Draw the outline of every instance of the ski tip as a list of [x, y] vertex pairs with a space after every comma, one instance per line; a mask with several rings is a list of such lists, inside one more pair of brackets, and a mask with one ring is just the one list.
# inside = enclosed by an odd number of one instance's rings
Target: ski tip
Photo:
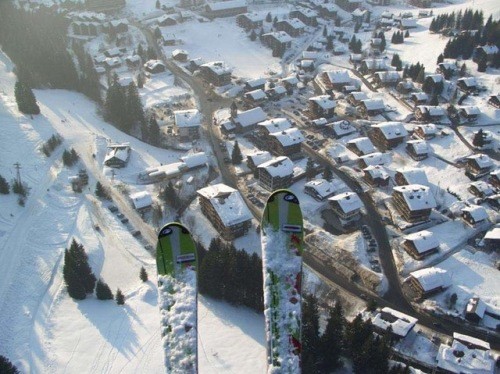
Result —
[[158, 235], [158, 239], [171, 235], [174, 229], [176, 228], [180, 228], [182, 233], [186, 234], [190, 234], [189, 230], [183, 225], [180, 223], [176, 222], [172, 222], [163, 226], [160, 230]]
[[295, 194], [289, 190], [285, 189], [280, 189], [272, 192], [267, 201], [270, 202], [274, 201], [278, 196], [283, 195], [283, 199], [287, 201], [292, 203], [299, 204], [299, 200]]

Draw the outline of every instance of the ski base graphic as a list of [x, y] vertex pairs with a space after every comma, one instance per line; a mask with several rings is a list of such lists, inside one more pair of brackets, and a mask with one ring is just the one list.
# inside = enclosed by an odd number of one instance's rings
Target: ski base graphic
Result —
[[188, 230], [182, 225], [178, 223], [168, 223], [159, 232], [156, 253], [156, 258], [158, 277], [159, 304], [161, 316], [161, 330], [165, 361], [165, 365], [167, 373], [197, 373], [198, 368], [197, 355], [197, 257], [195, 244]]
[[301, 288], [302, 266], [303, 236], [303, 219], [298, 199], [292, 192], [285, 190], [279, 190], [272, 193], [267, 202], [262, 220], [262, 249], [264, 284], [264, 310], [266, 326], [268, 373], [300, 373], [301, 333]]

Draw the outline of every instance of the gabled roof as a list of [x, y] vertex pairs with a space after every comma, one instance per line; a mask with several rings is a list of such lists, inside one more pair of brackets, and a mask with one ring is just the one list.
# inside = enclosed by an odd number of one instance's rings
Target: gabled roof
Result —
[[292, 161], [288, 157], [284, 156], [279, 157], [275, 158], [263, 163], [258, 166], [259, 169], [264, 169], [273, 177], [284, 177], [288, 176], [293, 175], [293, 169], [294, 165]]
[[430, 79], [433, 80], [434, 83], [442, 82], [444, 79], [442, 75], [440, 74], [431, 74], [427, 76], [426, 79]]
[[335, 186], [334, 183], [328, 181], [324, 179], [313, 179], [305, 184], [305, 187], [307, 187], [315, 190], [318, 194], [320, 197], [324, 198], [328, 197], [336, 192]]
[[[386, 331], [390, 325], [393, 334], [403, 337], [405, 337], [411, 329], [415, 326], [418, 321], [415, 317], [410, 316], [388, 307], [384, 307], [381, 311], [383, 313], [378, 313], [372, 321], [372, 324], [382, 330]], [[391, 317], [385, 320], [384, 317], [389, 315]]]
[[417, 155], [426, 154], [430, 153], [429, 152], [429, 148], [427, 142], [424, 140], [411, 140], [407, 141], [407, 145], [409, 145]]
[[439, 243], [437, 239], [431, 231], [424, 230], [405, 236], [403, 240], [409, 241], [413, 243], [418, 253], [423, 253], [431, 249], [438, 247]]
[[234, 119], [236, 123], [240, 124], [243, 128], [254, 125], [265, 120], [267, 116], [261, 107], [257, 107], [241, 112], [240, 111], [237, 115], [235, 119]]
[[418, 109], [422, 112], [434, 117], [447, 115], [446, 114], [445, 109], [439, 106], [435, 106], [421, 105], [416, 107]]
[[282, 21], [285, 22], [289, 24], [292, 28], [297, 30], [304, 29], [306, 26], [302, 21], [297, 18], [290, 18], [292, 19], [287, 19]]
[[428, 100], [428, 95], [424, 92], [416, 92], [411, 94], [411, 97], [414, 98], [419, 101], [426, 100]]
[[497, 46], [493, 44], [490, 44], [486, 45], [478, 47], [476, 48], [483, 50], [486, 54], [491, 55], [493, 55], [499, 52], [499, 50]]
[[480, 181], [475, 181], [470, 183], [471, 188], [472, 187], [474, 187], [479, 191], [483, 193], [483, 194], [487, 196], [492, 195], [494, 194], [494, 190], [492, 186], [484, 181], [478, 180]]
[[351, 79], [347, 71], [348, 70], [332, 70], [330, 71], [326, 71], [325, 73], [332, 84], [346, 84], [351, 82]]
[[323, 109], [328, 110], [328, 109], [332, 109], [336, 107], [336, 101], [335, 101], [328, 95], [319, 95], [321, 96], [317, 96], [309, 98], [309, 101], [313, 101], [314, 102]]
[[486, 168], [491, 167], [493, 166], [493, 162], [489, 156], [484, 154], [473, 154], [475, 155], [468, 156], [467, 159], [472, 160], [474, 160], [480, 168]]
[[366, 165], [383, 165], [386, 161], [385, 157], [382, 153], [378, 152], [374, 152], [369, 154], [361, 156], [360, 158], [364, 161]]
[[382, 72], [376, 72], [375, 75], [383, 82], [396, 82], [402, 79], [402, 76], [400, 72], [394, 71], [384, 71]]
[[364, 63], [367, 67], [368, 69], [375, 70], [388, 70], [388, 67], [386, 63], [385, 59], [365, 59], [361, 62]]
[[256, 90], [250, 91], [244, 94], [247, 96], [251, 97], [251, 99], [255, 101], [262, 100], [267, 98], [267, 96], [263, 90], [262, 89], [258, 89]]
[[189, 169], [194, 168], [198, 166], [204, 165], [208, 163], [208, 159], [207, 155], [203, 152], [198, 152], [181, 157], [180, 159]]
[[232, 69], [226, 65], [223, 61], [212, 61], [214, 62], [209, 62], [202, 65], [200, 66], [207, 68], [211, 70], [216, 74], [219, 75], [230, 74], [232, 71]]
[[369, 174], [374, 179], [381, 179], [385, 180], [389, 178], [389, 175], [381, 165], [370, 165], [362, 170]]
[[406, 204], [411, 211], [417, 211], [425, 209], [431, 209], [436, 207], [436, 203], [434, 197], [431, 192], [429, 187], [421, 185], [415, 184], [411, 184], [413, 185], [397, 186], [393, 187], [393, 190], [399, 192], [402, 196]]
[[247, 6], [247, 4], [245, 0], [226, 0], [228, 1], [212, 2], [207, 2], [207, 5], [211, 11], [216, 11], [220, 10], [238, 8]]
[[465, 77], [457, 79], [457, 85], [460, 81], [461, 82], [467, 87], [475, 87], [477, 86], [477, 82], [475, 78], [476, 77]]
[[265, 85], [265, 83], [268, 81], [264, 78], [260, 78], [256, 79], [252, 79], [247, 81], [246, 84], [247, 85], [252, 88]]
[[201, 124], [201, 117], [199, 111], [196, 109], [191, 109], [187, 110], [174, 111], [175, 123], [177, 127], [199, 127]]
[[410, 273], [411, 276], [418, 280], [420, 284], [425, 292], [433, 290], [440, 287], [445, 288], [451, 285], [451, 280], [446, 271], [442, 269], [432, 267], [423, 269]]
[[415, 127], [415, 129], [419, 129], [426, 135], [430, 135], [437, 134], [438, 129], [437, 128], [435, 124], [420, 124]]
[[276, 32], [272, 32], [264, 34], [263, 33], [263, 37], [265, 36], [269, 36], [273, 37], [280, 42], [283, 43], [291, 42], [293, 39], [289, 34], [283, 31], [280, 31]]
[[152, 198], [149, 192], [145, 191], [141, 191], [129, 195], [129, 196], [133, 203], [135, 209], [142, 209], [151, 206], [153, 203]]
[[361, 105], [363, 105], [365, 106], [367, 110], [381, 110], [386, 108], [382, 99], [366, 99], [361, 101]]
[[377, 128], [381, 131], [385, 138], [389, 140], [391, 139], [395, 139], [407, 136], [408, 134], [402, 122], [382, 122], [380, 123], [371, 125], [372, 128]]
[[356, 193], [352, 192], [345, 192], [331, 197], [327, 200], [337, 203], [344, 213], [349, 213], [361, 209], [363, 205], [359, 197]]
[[424, 169], [420, 168], [406, 168], [408, 169], [404, 169], [397, 171], [402, 174], [406, 181], [410, 184], [428, 185], [430, 183], [429, 182], [426, 176]]
[[468, 212], [473, 220], [477, 222], [488, 219], [488, 215], [486, 210], [483, 206], [477, 205], [472, 205], [462, 209], [462, 212]]
[[272, 136], [276, 138], [282, 145], [283, 146], [290, 146], [296, 144], [302, 143], [305, 140], [300, 130], [296, 128], [289, 128], [289, 129], [279, 132], [271, 133], [270, 136]]
[[247, 155], [247, 159], [251, 159], [255, 166], [259, 166], [264, 163], [272, 159], [272, 155], [267, 151], [257, 151], [257, 152], [250, 154]]
[[465, 106], [460, 108], [461, 112], [463, 110], [468, 116], [473, 115], [477, 115], [481, 114], [481, 112], [478, 107], [474, 106]]
[[369, 138], [367, 137], [359, 137], [361, 138], [356, 138], [351, 140], [346, 143], [349, 144], [355, 144], [358, 149], [364, 154], [369, 154], [375, 152], [376, 150], [373, 144]]
[[348, 96], [352, 96], [356, 101], [365, 100], [369, 99], [367, 94], [365, 92], [359, 91], [350, 92]]
[[279, 117], [281, 118], [275, 118], [260, 122], [257, 126], [261, 127], [266, 129], [268, 133], [272, 133], [289, 129], [293, 126], [287, 118]]

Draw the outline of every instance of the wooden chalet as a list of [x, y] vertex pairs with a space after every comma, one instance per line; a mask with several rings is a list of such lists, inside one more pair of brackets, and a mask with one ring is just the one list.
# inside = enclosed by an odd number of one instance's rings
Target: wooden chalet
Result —
[[318, 96], [312, 97], [308, 100], [309, 105], [309, 109], [314, 119], [321, 118], [330, 118], [334, 116], [335, 112], [336, 102], [328, 95], [322, 95]]
[[199, 138], [199, 130], [201, 126], [201, 117], [199, 111], [195, 109], [186, 110], [174, 111], [174, 127], [177, 134], [180, 137], [181, 141], [191, 141]]
[[226, 0], [228, 1], [207, 2], [205, 6], [205, 16], [210, 19], [227, 17], [236, 16], [243, 13], [247, 13], [248, 10], [247, 5], [245, 0]]
[[253, 172], [256, 177], [258, 177], [258, 166], [272, 159], [272, 155], [267, 151], [257, 151], [257, 152], [250, 154], [247, 155], [247, 165], [252, 172]]
[[306, 26], [300, 19], [296, 18], [289, 18], [291, 19], [287, 19], [280, 21], [278, 21], [275, 26], [276, 31], [283, 31], [285, 32], [292, 37], [297, 37], [301, 35], [303, 33]]
[[385, 59], [364, 59], [363, 61], [362, 59], [359, 69], [360, 73], [364, 75], [368, 74], [372, 74], [376, 72], [389, 70], [389, 68], [387, 64]]
[[330, 92], [333, 90], [340, 91], [343, 87], [352, 83], [352, 80], [348, 74], [347, 70], [333, 70], [331, 71], [326, 71], [322, 73], [320, 78], [322, 82], [325, 87], [326, 92]]
[[499, 252], [500, 250], [500, 228], [497, 224], [497, 226], [492, 228], [488, 230], [483, 239], [486, 248]]
[[424, 92], [415, 92], [411, 94], [409, 100], [413, 103], [415, 107], [421, 105], [426, 105], [429, 99], [428, 95]]
[[391, 149], [397, 146], [403, 142], [408, 134], [404, 126], [401, 122], [381, 122], [383, 123], [375, 124], [371, 125], [371, 130], [369, 134], [372, 141], [384, 149]]
[[484, 176], [490, 172], [493, 166], [493, 163], [489, 156], [482, 154], [477, 154], [467, 157], [466, 170], [465, 174], [474, 181]]
[[430, 184], [425, 173], [425, 170], [421, 168], [407, 168], [396, 171], [394, 180], [398, 186], [410, 185], [415, 184], [427, 186]]
[[476, 47], [476, 48], [473, 55], [473, 60], [474, 62], [478, 62], [482, 60], [484, 58], [486, 59], [487, 63], [491, 63], [493, 60], [495, 55], [499, 53], [499, 50], [497, 46], [493, 44], [486, 44], [488, 45], [480, 46]]
[[488, 181], [494, 188], [499, 189], [500, 189], [500, 169], [493, 170], [490, 174]]
[[274, 50], [278, 49], [279, 50], [285, 50], [291, 47], [292, 37], [283, 31], [278, 31], [276, 32], [272, 32], [263, 34], [261, 39], [263, 44], [270, 48]]
[[429, 219], [432, 209], [436, 207], [436, 203], [429, 187], [421, 185], [413, 184], [413, 185], [399, 186], [393, 187], [392, 203], [404, 220], [411, 223], [426, 221]]
[[332, 211], [336, 215], [340, 222], [343, 227], [353, 226], [361, 217], [361, 210], [363, 205], [359, 197], [356, 193], [352, 192], [345, 192], [328, 198], [329, 204]]
[[474, 106], [466, 106], [459, 109], [459, 115], [465, 119], [469, 122], [473, 122], [477, 120], [477, 119], [481, 113], [481, 112], [478, 107]]
[[413, 82], [411, 79], [407, 78], [399, 82], [396, 86], [396, 91], [401, 94], [406, 95], [407, 95], [414, 91], [415, 89], [415, 87]]
[[464, 312], [464, 317], [469, 321], [475, 323], [479, 323], [484, 316], [486, 309], [486, 304], [478, 297], [474, 297], [470, 299], [466, 305]]
[[458, 73], [458, 68], [456, 64], [451, 62], [443, 62], [439, 63], [437, 68], [435, 72], [443, 75], [445, 79], [449, 79], [453, 76], [457, 75]]
[[256, 29], [262, 27], [263, 23], [265, 17], [264, 16], [257, 13], [245, 13], [237, 16], [236, 19], [237, 24], [241, 27], [248, 30], [252, 29]]
[[433, 139], [436, 135], [438, 131], [436, 125], [432, 124], [421, 124], [423, 125], [419, 125], [415, 126], [414, 131], [414, 135], [418, 136], [420, 139], [427, 140]]
[[474, 196], [481, 198], [486, 198], [486, 197], [494, 195], [495, 193], [494, 187], [492, 186], [488, 183], [484, 181], [478, 180], [480, 181], [475, 181], [470, 183], [468, 189]]
[[471, 226], [474, 227], [488, 221], [489, 218], [486, 210], [483, 206], [477, 205], [471, 205], [462, 209], [462, 213], [461, 215], [463, 220]]
[[120, 168], [125, 167], [128, 163], [130, 156], [131, 152], [131, 148], [129, 143], [124, 143], [120, 144], [108, 144], [107, 149], [106, 155], [104, 159], [104, 165], [115, 168]]
[[370, 166], [384, 165], [387, 162], [385, 157], [383, 153], [378, 152], [374, 152], [367, 155], [361, 156], [358, 160], [358, 164], [361, 169], [364, 169]]
[[292, 10], [289, 14], [289, 18], [297, 18], [305, 24], [305, 25], [315, 27], [318, 25], [317, 19], [319, 14], [315, 11], [311, 9], [307, 8], [301, 8], [303, 7]]
[[420, 261], [421, 260], [439, 251], [439, 243], [432, 232], [424, 230], [405, 236], [403, 242], [402, 240], [401, 246], [410, 256]]
[[258, 171], [258, 184], [269, 191], [273, 191], [280, 189], [288, 188], [292, 184], [293, 176], [293, 163], [287, 156], [281, 156], [263, 163], [257, 167]]
[[346, 145], [346, 148], [355, 153], [356, 155], [361, 156], [367, 155], [376, 152], [376, 149], [371, 141], [368, 137], [359, 137], [361, 138], [356, 138], [348, 141]]
[[358, 108], [359, 113], [365, 116], [375, 116], [384, 112], [385, 110], [385, 105], [382, 99], [366, 99], [362, 100], [360, 104], [357, 108]]
[[279, 156], [288, 156], [293, 157], [301, 152], [301, 144], [305, 140], [302, 134], [299, 129], [295, 128], [291, 128], [283, 131], [269, 134], [267, 141], [268, 150], [272, 153]]
[[414, 115], [415, 113], [415, 117], [418, 121], [435, 122], [441, 122], [446, 115], [446, 112], [443, 107], [437, 106], [420, 105], [415, 108]]
[[470, 93], [468, 94], [476, 93], [478, 90], [478, 85], [476, 80], [475, 77], [464, 77], [458, 79], [456, 84], [457, 88], [465, 93]]
[[220, 61], [215, 61], [213, 62], [206, 63], [200, 66], [201, 75], [207, 82], [216, 86], [223, 86], [227, 85], [231, 83], [231, 77], [232, 71], [224, 62]]
[[488, 100], [488, 104], [492, 106], [497, 109], [500, 109], [500, 95], [496, 94], [498, 95], [491, 95]]
[[424, 159], [428, 158], [429, 154], [429, 148], [426, 141], [421, 139], [419, 140], [410, 140], [406, 142], [406, 146], [405, 148], [406, 152], [410, 155], [410, 157], [416, 161], [424, 160]]
[[378, 165], [371, 165], [363, 169], [364, 174], [364, 178], [370, 185], [379, 187], [388, 186], [390, 178], [388, 174], [382, 166]]
[[445, 270], [438, 268], [434, 268], [432, 267], [423, 269], [410, 273], [409, 282], [413, 289], [417, 292], [420, 297], [424, 298], [441, 292], [447, 288], [451, 285], [451, 280], [449, 276]]
[[328, 181], [324, 179], [314, 179], [304, 184], [304, 192], [312, 197], [318, 201], [323, 201], [334, 195], [337, 191], [333, 183]]
[[352, 105], [355, 106], [359, 106], [362, 102], [362, 100], [366, 100], [369, 99], [369, 98], [365, 92], [359, 91], [353, 91], [355, 92], [350, 92], [346, 97], [347, 102]]
[[402, 77], [401, 73], [396, 71], [385, 71], [383, 72], [378, 72], [374, 73], [373, 83], [377, 85], [379, 87], [395, 87], [401, 81]]

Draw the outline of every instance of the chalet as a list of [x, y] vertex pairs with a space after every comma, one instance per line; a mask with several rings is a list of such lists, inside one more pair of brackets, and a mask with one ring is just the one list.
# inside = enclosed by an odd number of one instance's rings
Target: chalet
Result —
[[363, 59], [363, 55], [361, 54], [357, 54], [351, 53], [349, 56], [349, 61], [354, 64], [359, 64], [361, 63]]
[[298, 83], [300, 82], [296, 76], [293, 75], [282, 79], [281, 81], [288, 93], [293, 93], [293, 91], [296, 87], [297, 88]]
[[312, 97], [308, 100], [309, 104], [309, 108], [314, 118], [330, 118], [334, 116], [334, 111], [336, 106], [336, 102], [328, 95], [322, 95], [318, 96]]
[[273, 101], [277, 101], [285, 97], [287, 93], [287, 89], [284, 86], [280, 85], [275, 85], [274, 87], [270, 88], [265, 91], [269, 99]]
[[467, 158], [466, 170], [465, 174], [474, 181], [489, 173], [493, 166], [493, 163], [489, 156], [482, 154], [476, 154], [468, 157]]
[[468, 189], [474, 196], [481, 198], [485, 198], [489, 196], [495, 195], [495, 191], [491, 185], [484, 181], [479, 180], [481, 181], [475, 181], [470, 183]]
[[402, 30], [406, 30], [413, 29], [418, 27], [417, 22], [417, 20], [413, 18], [403, 18], [399, 20], [399, 28]]
[[376, 149], [371, 141], [368, 137], [359, 137], [361, 138], [356, 138], [351, 140], [347, 142], [346, 147], [357, 155], [360, 156], [367, 155], [376, 152]]
[[236, 21], [239, 26], [248, 30], [251, 29], [256, 29], [262, 27], [264, 19], [264, 16], [257, 13], [243, 13], [245, 14], [241, 14], [236, 17]]
[[408, 334], [414, 327], [418, 321], [415, 317], [410, 316], [388, 307], [384, 307], [375, 316], [371, 322], [376, 332], [380, 334], [387, 334], [389, 330], [392, 338], [399, 339], [406, 337]]
[[296, 18], [289, 18], [291, 19], [287, 19], [280, 21], [278, 21], [275, 26], [276, 31], [283, 31], [285, 32], [292, 37], [297, 37], [301, 35], [303, 33], [306, 26], [300, 19]]
[[392, 202], [393, 204], [404, 220], [411, 223], [414, 223], [428, 220], [431, 213], [432, 209], [436, 207], [436, 203], [429, 187], [416, 184], [411, 185], [397, 186], [393, 187]]
[[251, 226], [252, 215], [245, 204], [240, 192], [224, 184], [218, 184], [206, 187], [197, 191], [200, 203], [201, 211], [212, 225], [218, 234], [222, 236], [225, 240], [232, 240], [245, 234]]
[[390, 179], [388, 174], [382, 166], [378, 165], [371, 165], [363, 169], [364, 173], [364, 179], [371, 185], [380, 187], [388, 185]]
[[329, 203], [330, 207], [341, 223], [343, 227], [350, 226], [356, 223], [361, 217], [361, 210], [363, 205], [359, 197], [356, 193], [352, 192], [345, 192], [328, 198]]
[[489, 177], [488, 181], [494, 188], [499, 189], [500, 189], [500, 169], [496, 169], [490, 173], [490, 177]]
[[371, 13], [368, 9], [362, 8], [358, 8], [351, 12], [351, 17], [353, 22], [359, 24], [364, 23], [368, 21]]
[[191, 109], [185, 110], [174, 111], [174, 127], [177, 134], [180, 137], [181, 141], [190, 141], [199, 138], [199, 129], [201, 125], [201, 117], [199, 111], [196, 109]]
[[485, 235], [483, 239], [484, 241], [485, 247], [491, 250], [500, 251], [500, 227], [496, 226], [498, 227], [494, 227], [488, 231]]
[[131, 200], [134, 207], [139, 213], [143, 213], [148, 211], [152, 208], [153, 202], [152, 197], [150, 193], [146, 191], [141, 191], [128, 195]]
[[176, 50], [172, 51], [172, 58], [177, 61], [182, 62], [187, 62], [188, 58], [188, 52], [184, 50], [178, 49], [174, 49]]
[[440, 93], [444, 84], [444, 77], [440, 74], [429, 74], [431, 75], [427, 75], [424, 82], [423, 89], [426, 93], [431, 94], [435, 92]]
[[423, 269], [410, 273], [409, 280], [410, 284], [419, 295], [421, 297], [427, 297], [440, 292], [447, 288], [451, 285], [451, 280], [449, 276], [445, 270], [438, 268], [431, 267]]
[[456, 64], [452, 62], [443, 62], [439, 63], [437, 68], [435, 72], [443, 75], [445, 79], [449, 79], [453, 76], [458, 74], [458, 68]]
[[394, 87], [401, 81], [402, 77], [401, 73], [396, 71], [385, 71], [383, 72], [378, 72], [374, 73], [373, 83], [377, 85], [379, 87]]
[[178, 22], [177, 23], [177, 18], [175, 15], [169, 14], [165, 14], [157, 19], [158, 26], [163, 27], [176, 25]]
[[497, 46], [493, 44], [487, 44], [489, 45], [480, 46], [476, 47], [476, 48], [473, 55], [473, 61], [475, 62], [480, 62], [484, 57], [489, 64], [493, 61], [494, 57], [498, 52], [499, 54], [499, 50]]
[[327, 93], [333, 90], [341, 90], [345, 86], [351, 84], [352, 80], [348, 74], [347, 70], [334, 70], [330, 71], [326, 71], [321, 74], [321, 80], [324, 85]]
[[410, 95], [410, 101], [413, 102], [415, 107], [421, 105], [426, 105], [429, 99], [428, 95], [424, 92], [415, 92]]
[[372, 49], [376, 49], [379, 50], [381, 45], [382, 45], [382, 39], [377, 37], [378, 38], [371, 38], [370, 43], [370, 47], [371, 45]]
[[324, 201], [339, 191], [335, 187], [334, 183], [328, 181], [324, 179], [314, 179], [304, 184], [304, 192], [309, 195], [313, 197], [316, 201]]
[[258, 184], [270, 192], [278, 189], [288, 188], [292, 184], [294, 163], [287, 157], [282, 156], [275, 158], [261, 164], [257, 167], [258, 171]]
[[500, 212], [500, 193], [493, 195], [486, 198], [485, 200], [488, 205], [493, 209], [498, 212]]
[[474, 93], [478, 91], [478, 85], [476, 80], [475, 77], [464, 77], [458, 79], [456, 84], [458, 89], [466, 93]]
[[109, 33], [112, 29], [115, 33], [123, 33], [127, 32], [129, 27], [129, 23], [127, 19], [123, 19], [113, 20], [109, 22], [108, 23], [107, 28]]
[[414, 113], [415, 117], [418, 121], [439, 122], [446, 116], [446, 112], [443, 107], [438, 106], [434, 106], [420, 105], [415, 108]]
[[297, 63], [303, 72], [310, 72], [314, 71], [315, 67], [315, 65], [314, 60], [308, 59], [304, 59]]
[[474, 227], [488, 221], [488, 215], [486, 210], [483, 206], [477, 205], [471, 205], [462, 209], [462, 219], [471, 226]]
[[484, 316], [486, 309], [486, 304], [478, 297], [474, 297], [469, 300], [464, 311], [464, 318], [471, 322], [478, 323]]
[[409, 94], [415, 90], [415, 87], [413, 82], [411, 79], [407, 78], [399, 82], [396, 86], [396, 91], [400, 93], [401, 94], [405, 95]]
[[248, 80], [245, 84], [245, 90], [248, 91], [258, 90], [259, 89], [264, 90], [267, 80], [264, 78], [257, 78], [259, 79], [254, 79]]
[[257, 152], [250, 154], [247, 155], [247, 165], [251, 171], [255, 174], [256, 177], [258, 177], [258, 166], [272, 159], [272, 155], [269, 152], [265, 151], [257, 151]]
[[156, 74], [161, 73], [166, 71], [166, 68], [162, 61], [158, 60], [148, 60], [144, 65], [145, 71], [148, 73], [152, 74]]
[[361, 91], [355, 91], [350, 93], [346, 96], [346, 98], [347, 102], [352, 105], [355, 106], [356, 106], [360, 105], [363, 100], [365, 100], [369, 99], [366, 93]]
[[418, 139], [420, 140], [410, 140], [406, 142], [406, 146], [405, 149], [406, 151], [415, 161], [419, 161], [428, 158], [429, 154], [429, 148], [426, 141], [424, 140]]
[[130, 144], [128, 143], [121, 144], [108, 144], [107, 149], [106, 155], [104, 159], [104, 165], [115, 168], [121, 168], [126, 166], [129, 160], [131, 151]]
[[[454, 333], [454, 339], [451, 345], [445, 344], [440, 344], [436, 360], [437, 361], [436, 368], [438, 373], [454, 373], [495, 374], [495, 359], [490, 352], [489, 343], [480, 340], [476, 338], [467, 337], [468, 342], [463, 342], [464, 339], [457, 339], [455, 335], [460, 335], [465, 338], [465, 335]], [[472, 346], [479, 343], [479, 347]], [[472, 340], [474, 344], [469, 344]]]
[[353, 92], [359, 91], [360, 87], [356, 85], [348, 85], [343, 87], [341, 92], [345, 95], [347, 95]]
[[361, 169], [365, 169], [369, 166], [377, 166], [384, 165], [387, 161], [383, 153], [377, 152], [375, 152], [370, 154], [362, 156], [358, 159], [358, 164]]
[[109, 57], [105, 59], [104, 63], [104, 67], [109, 70], [115, 68], [116, 68], [122, 65], [122, 61], [120, 57], [115, 57], [109, 58]]
[[251, 102], [256, 103], [262, 102], [266, 100], [267, 96], [265, 92], [261, 89], [257, 89], [257, 90], [250, 91], [245, 93], [244, 96], [245, 99]]
[[337, 139], [357, 132], [357, 129], [347, 120], [340, 120], [329, 124], [329, 127], [331, 127], [334, 137]]
[[266, 120], [267, 115], [266, 114], [261, 107], [257, 107], [244, 111], [238, 112], [233, 118], [233, 123], [235, 124], [237, 132], [245, 132], [249, 130], [253, 130], [256, 126], [259, 123]]
[[113, 13], [122, 9], [125, 5], [125, 0], [87, 0], [85, 3], [85, 9], [95, 12], [100, 12]]
[[427, 186], [430, 184], [425, 173], [424, 169], [420, 168], [408, 168], [402, 169], [397, 171], [395, 175], [395, 181], [398, 186], [411, 185], [415, 184]]
[[500, 109], [500, 95], [496, 94], [498, 95], [491, 95], [488, 100], [488, 104], [492, 106], [497, 109]]
[[319, 5], [319, 16], [325, 19], [337, 19], [338, 7], [336, 4], [330, 3], [324, 3]]
[[229, 0], [227, 1], [211, 2], [207, 2], [205, 6], [205, 14], [209, 19], [224, 17], [229, 17], [238, 15], [244, 13], [248, 12], [247, 5], [245, 0]]
[[386, 59], [363, 59], [358, 70], [364, 75], [368, 74], [372, 74], [379, 71], [385, 71], [389, 70], [389, 68], [386, 63]]
[[200, 66], [201, 75], [207, 82], [212, 84], [215, 86], [223, 86], [227, 85], [231, 83], [231, 77], [232, 69], [227, 66], [223, 61], [219, 61], [212, 62], [206, 63]]
[[402, 143], [408, 134], [404, 126], [401, 122], [384, 122], [380, 123], [371, 125], [371, 129], [370, 136], [373, 142], [380, 145], [385, 149], [391, 149]]
[[412, 257], [420, 261], [426, 257], [438, 252], [439, 250], [439, 243], [432, 232], [424, 230], [405, 236], [401, 244], [402, 248]]
[[305, 140], [302, 134], [299, 129], [295, 128], [291, 128], [283, 131], [270, 134], [268, 140], [268, 149], [274, 154], [282, 156], [292, 156], [301, 153], [301, 144]]
[[318, 16], [317, 12], [311, 9], [305, 8], [299, 8], [294, 10], [293, 10], [289, 13], [289, 17], [292, 18], [297, 18], [305, 24], [305, 25], [315, 27], [318, 25], [317, 20]]
[[436, 135], [438, 131], [436, 125], [432, 124], [421, 124], [423, 125], [419, 125], [415, 126], [414, 131], [414, 135], [418, 136], [421, 139], [426, 140], [433, 139]]
[[139, 55], [130, 55], [125, 58], [125, 61], [128, 67], [133, 69], [139, 67], [141, 64], [141, 59]]
[[263, 34], [261, 39], [263, 44], [272, 49], [285, 50], [291, 46], [292, 37], [282, 30], [277, 32], [272, 32]]
[[259, 134], [263, 137], [268, 137], [272, 133], [284, 131], [292, 128], [292, 124], [288, 119], [280, 117], [281, 118], [275, 118], [268, 120], [263, 121], [258, 123], [257, 126]]
[[366, 100], [361, 100], [361, 102], [359, 106], [358, 105], [358, 110], [362, 115], [367, 116], [374, 116], [382, 113], [385, 111], [385, 107], [384, 102], [380, 99], [364, 99]]
[[337, 0], [335, 3], [344, 10], [348, 12], [352, 12], [353, 11], [361, 6], [362, 6], [363, 2], [362, 0], [341, 0], [343, 1]]
[[478, 107], [474, 106], [466, 106], [459, 109], [459, 114], [465, 119], [469, 122], [474, 122], [478, 117], [481, 113], [481, 112]]

